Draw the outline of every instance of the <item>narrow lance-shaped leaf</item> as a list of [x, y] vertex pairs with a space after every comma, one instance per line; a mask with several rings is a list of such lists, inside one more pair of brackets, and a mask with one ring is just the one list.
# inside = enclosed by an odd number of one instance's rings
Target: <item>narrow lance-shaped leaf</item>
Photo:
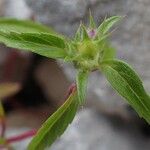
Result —
[[122, 19], [122, 17], [120, 16], [115, 16], [111, 17], [107, 19], [105, 19], [103, 23], [98, 27], [98, 33], [100, 36], [105, 34], [109, 31], [111, 27]]
[[0, 43], [3, 43], [9, 47], [25, 50], [33, 52], [41, 55], [44, 56], [52, 58], [63, 58], [66, 56], [65, 47], [64, 39], [58, 36], [50, 34], [44, 33], [19, 33], [11, 32], [9, 33], [0, 31]]
[[42, 126], [39, 130], [37, 134], [32, 140], [28, 147], [28, 150], [42, 150], [49, 146], [64, 132], [67, 127], [72, 121], [76, 113], [78, 106], [78, 100], [76, 91], [74, 91], [69, 97], [63, 105], [51, 116], [50, 117]]
[[100, 66], [102, 71], [105, 75], [108, 80], [114, 89], [118, 91], [118, 93], [124, 97], [129, 103], [137, 112], [140, 116], [144, 118], [149, 124], [150, 122], [150, 98], [146, 92], [145, 91], [141, 81], [138, 76], [129, 65], [121, 61], [115, 60], [109, 60], [101, 63]]
[[85, 102], [86, 94], [87, 87], [88, 77], [88, 72], [87, 71], [79, 70], [76, 78], [77, 87], [77, 91], [80, 104], [83, 104], [84, 100]]
[[55, 32], [51, 29], [45, 26], [38, 23], [35, 23], [31, 21], [27, 20], [21, 20], [6, 18], [0, 18], [0, 31], [10, 32], [25, 33], [30, 33], [28, 32], [37, 33], [43, 32], [46, 33], [51, 33], [55, 34]]

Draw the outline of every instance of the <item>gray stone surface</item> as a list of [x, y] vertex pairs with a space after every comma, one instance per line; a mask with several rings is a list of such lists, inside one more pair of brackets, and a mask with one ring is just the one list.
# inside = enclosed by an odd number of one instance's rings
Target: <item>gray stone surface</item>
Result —
[[[98, 24], [105, 16], [118, 15], [126, 15], [125, 19], [122, 22], [118, 27], [118, 28], [112, 36], [111, 41], [118, 51], [118, 57], [124, 60], [129, 62], [137, 71], [142, 78], [144, 82], [145, 87], [150, 91], [150, 86], [149, 82], [150, 78], [150, 71], [149, 67], [150, 61], [150, 49], [149, 51], [150, 43], [150, 27], [149, 29], [150, 21], [150, 8], [150, 0], [54, 0], [26, 0], [27, 4], [33, 11], [37, 20], [46, 24], [54, 27], [58, 31], [64, 33], [68, 35], [73, 35], [81, 19], [87, 22], [88, 11], [89, 7], [90, 7]], [[97, 100], [99, 100], [108, 110], [112, 111], [120, 108], [120, 109], [124, 108], [124, 103], [127, 103], [119, 99], [121, 99], [109, 86], [106, 81], [104, 77], [98, 73], [93, 73], [90, 79], [89, 86], [89, 99], [93, 100], [97, 107]], [[72, 81], [74, 78], [74, 72], [69, 65], [64, 65], [65, 71]]]
[[87, 2], [84, 0], [41, 0], [27, 0], [27, 3], [30, 8], [32, 8], [33, 12], [35, 15], [36, 20], [40, 20], [39, 21], [54, 27], [57, 30], [63, 33], [70, 34], [72, 34], [74, 29], [76, 28], [79, 21], [78, 19], [83, 18], [83, 17], [85, 14], [87, 6]]
[[0, 0], [0, 16], [4, 15], [3, 14], [4, 2], [4, 0]]
[[26, 4], [24, 0], [5, 0], [5, 6], [4, 13], [3, 11], [4, 16], [8, 17], [12, 17], [22, 19], [29, 19], [31, 16], [31, 11], [27, 5]]

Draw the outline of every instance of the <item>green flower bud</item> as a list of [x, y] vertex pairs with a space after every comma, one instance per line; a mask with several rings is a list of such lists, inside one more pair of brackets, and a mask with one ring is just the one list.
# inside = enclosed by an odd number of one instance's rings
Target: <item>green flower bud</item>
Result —
[[85, 58], [92, 59], [94, 59], [98, 51], [98, 47], [96, 43], [94, 41], [90, 40], [86, 40], [82, 42], [78, 45], [78, 49], [79, 55], [80, 55]]

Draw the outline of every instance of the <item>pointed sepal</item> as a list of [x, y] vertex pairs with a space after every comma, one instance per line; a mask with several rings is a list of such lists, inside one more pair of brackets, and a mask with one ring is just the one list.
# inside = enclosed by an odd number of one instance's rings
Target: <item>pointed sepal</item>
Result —
[[89, 29], [96, 29], [96, 24], [92, 15], [91, 10], [89, 10]]

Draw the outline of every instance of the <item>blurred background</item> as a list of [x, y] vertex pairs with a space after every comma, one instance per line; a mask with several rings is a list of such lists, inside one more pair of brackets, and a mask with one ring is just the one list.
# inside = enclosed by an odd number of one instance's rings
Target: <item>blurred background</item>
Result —
[[[0, 0], [0, 17], [9, 17], [21, 19], [27, 19], [39, 22], [51, 27], [57, 31], [70, 37], [72, 37], [77, 29], [81, 19], [86, 24], [88, 23], [89, 7], [98, 26], [106, 16], [119, 15], [126, 15], [125, 19], [118, 25], [117, 29], [110, 38], [114, 47], [117, 49], [118, 54], [118, 58], [122, 59], [133, 66], [143, 80], [145, 87], [149, 92], [150, 88], [150, 7], [150, 0]], [[52, 59], [48, 59], [38, 55], [27, 52], [23, 52], [0, 45], [0, 85], [0, 89], [13, 90], [9, 96], [1, 96], [1, 90], [0, 94], [7, 116], [6, 121], [8, 129], [7, 131], [7, 135], [15, 135], [32, 128], [39, 128], [42, 123], [64, 102], [65, 93], [69, 85], [74, 81], [76, 72], [73, 68], [71, 64], [65, 64], [61, 61], [57, 62]], [[116, 93], [109, 85], [103, 76], [98, 71], [91, 74], [88, 85], [88, 94], [86, 104], [83, 108], [80, 109], [74, 121], [70, 126], [62, 137], [52, 146], [52, 150], [125, 150], [150, 150], [150, 128], [144, 120], [140, 119], [131, 107], [121, 98]], [[14, 144], [14, 147], [19, 150], [25, 150], [30, 139]]]

